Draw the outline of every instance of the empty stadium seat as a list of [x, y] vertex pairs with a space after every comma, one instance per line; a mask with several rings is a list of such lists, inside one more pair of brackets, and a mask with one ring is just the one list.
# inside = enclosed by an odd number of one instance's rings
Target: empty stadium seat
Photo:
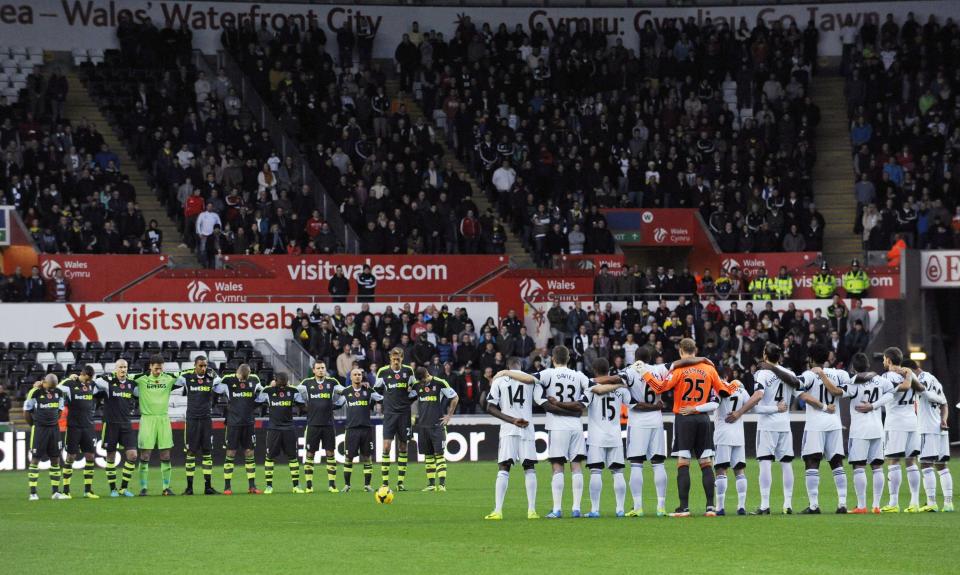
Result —
[[27, 351], [37, 352], [46, 351], [46, 344], [42, 342], [34, 342], [36, 341], [27, 343]]
[[173, 362], [165, 362], [163, 365], [164, 372], [173, 373], [179, 373], [180, 369], [180, 364]]
[[42, 365], [44, 369], [53, 364], [57, 363], [57, 359], [55, 354], [51, 352], [41, 352], [37, 354], [36, 363]]
[[188, 352], [189, 356], [189, 361], [192, 362], [197, 358], [195, 357], [202, 356], [200, 355], [206, 356], [205, 352], [201, 350], [194, 350]]
[[64, 351], [62, 352], [56, 352], [56, 359], [57, 363], [64, 364], [70, 364], [78, 362], [73, 352], [68, 352]]
[[116, 369], [116, 363], [114, 362], [108, 362], [110, 363], [104, 363], [102, 366], [105, 374], [106, 373], [114, 373]]
[[229, 361], [225, 352], [220, 350], [215, 350], [211, 351], [208, 357], [209, 361], [219, 366]]
[[62, 342], [48, 342], [46, 349], [48, 351], [55, 352], [66, 351], [67, 349], [66, 345]]

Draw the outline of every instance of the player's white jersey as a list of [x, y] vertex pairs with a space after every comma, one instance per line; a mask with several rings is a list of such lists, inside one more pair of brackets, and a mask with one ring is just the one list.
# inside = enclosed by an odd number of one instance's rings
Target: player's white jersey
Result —
[[525, 384], [509, 377], [500, 377], [493, 381], [487, 396], [487, 402], [498, 407], [507, 416], [524, 419], [532, 424], [523, 429], [505, 421], [500, 424], [500, 437], [511, 436], [518, 436], [528, 440], [535, 440], [535, 434], [532, 422], [534, 402], [539, 406], [545, 402], [542, 390], [538, 385]]
[[[546, 369], [536, 374], [545, 396], [554, 397], [561, 402], [577, 402], [589, 385], [589, 378], [580, 372], [564, 367]], [[546, 417], [546, 430], [583, 431], [582, 423], [579, 416], [565, 416], [547, 412]]]
[[849, 438], [854, 439], [877, 439], [883, 437], [883, 426], [881, 410], [879, 408], [866, 413], [862, 413], [856, 410], [856, 406], [863, 403], [875, 403], [883, 396], [894, 392], [895, 386], [886, 378], [879, 376], [874, 376], [869, 382], [851, 385], [849, 396], [850, 423]]
[[[800, 391], [810, 394], [825, 406], [834, 405], [835, 409], [833, 413], [825, 412], [807, 402], [805, 412], [806, 419], [804, 431], [833, 431], [842, 429], [842, 424], [839, 401], [840, 397], [832, 395], [823, 383], [819, 376], [808, 370], [802, 373], [800, 377], [801, 381]], [[824, 368], [823, 371], [833, 384], [843, 391], [842, 397], [849, 397], [851, 381], [849, 374], [844, 371], [832, 368]]]
[[[635, 369], [628, 369], [620, 372], [620, 376], [625, 380], [634, 403], [655, 403], [660, 396], [648, 386], [641, 375]], [[640, 428], [662, 428], [664, 423], [661, 410], [643, 411], [629, 409], [628, 422], [631, 427]], [[670, 372], [669, 366], [665, 364], [648, 365], [651, 374], [660, 380], [665, 380]]]
[[717, 399], [719, 405], [716, 411], [715, 420], [714, 443], [720, 445], [729, 445], [740, 446], [745, 445], [743, 417], [732, 423], [728, 423], [724, 420], [728, 415], [740, 408], [749, 400], [750, 396], [741, 385], [734, 393], [726, 397], [721, 397]]
[[622, 406], [628, 406], [633, 403], [630, 393], [624, 388], [619, 388], [605, 395], [594, 394], [591, 389], [586, 389], [579, 400], [588, 408], [588, 444], [592, 447], [614, 447], [622, 445], [621, 426], [620, 421]]
[[[885, 431], [896, 431], [919, 432], [919, 425], [915, 405], [917, 392], [911, 388], [904, 391], [897, 391], [893, 402], [887, 404], [884, 425]], [[890, 371], [883, 374], [895, 387], [903, 383], [904, 379], [900, 374]]]
[[[920, 428], [920, 432], [924, 434], [939, 434], [941, 431], [941, 403], [930, 400], [923, 394], [918, 395], [918, 415]], [[946, 400], [942, 385], [934, 375], [928, 372], [923, 371], [919, 374], [918, 378], [925, 387], [928, 392], [934, 392], [945, 404]]]
[[755, 391], [762, 391], [763, 395], [757, 405], [769, 408], [776, 408], [777, 404], [782, 401], [788, 405], [788, 411], [782, 413], [775, 410], [771, 413], [764, 413], [758, 414], [757, 430], [783, 432], [791, 432], [789, 408], [796, 390], [785, 383], [772, 370], [759, 370], [754, 374], [755, 386]]

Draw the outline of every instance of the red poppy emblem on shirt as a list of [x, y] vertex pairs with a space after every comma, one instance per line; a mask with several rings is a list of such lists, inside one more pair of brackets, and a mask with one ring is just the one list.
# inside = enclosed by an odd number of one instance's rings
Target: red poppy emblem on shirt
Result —
[[246, 384], [242, 382], [239, 385], [240, 388], [242, 389], [246, 387]]
[[354, 397], [357, 398], [359, 398], [361, 394], [360, 393], [359, 391], [355, 391], [354, 393]]
[[48, 391], [47, 394], [47, 399], [51, 399], [53, 398], [53, 394], [52, 393]]

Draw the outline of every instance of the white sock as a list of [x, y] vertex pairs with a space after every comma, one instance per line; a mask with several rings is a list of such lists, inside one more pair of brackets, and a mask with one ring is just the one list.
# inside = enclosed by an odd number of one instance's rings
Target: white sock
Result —
[[616, 513], [624, 513], [624, 505], [627, 488], [626, 482], [622, 470], [615, 470], [613, 474], [614, 489], [616, 501]]
[[769, 509], [770, 505], [770, 494], [772, 483], [772, 460], [759, 460], [759, 477], [760, 509]]
[[806, 489], [810, 508], [815, 509], [819, 508], [819, 490], [820, 474], [819, 469], [806, 469], [805, 476]]
[[866, 472], [864, 468], [860, 467], [861, 468], [855, 468], [853, 474], [853, 479], [857, 502], [857, 508], [865, 508], [866, 504], [866, 497], [867, 483]]
[[528, 511], [536, 511], [537, 479], [536, 471], [533, 469], [525, 470], [525, 483], [528, 506]]
[[919, 506], [919, 495], [921, 480], [919, 469], [915, 464], [906, 468], [909, 489], [910, 491], [910, 506]]
[[794, 470], [791, 462], [781, 462], [782, 477], [783, 487], [784, 507], [789, 508], [793, 508], [792, 500], [794, 489]]
[[552, 511], [560, 511], [562, 507], [562, 502], [565, 480], [563, 471], [553, 474], [551, 484], [553, 503]]
[[741, 475], [736, 476], [735, 482], [736, 486], [738, 504], [737, 509], [745, 509], [748, 490], [748, 480], [746, 474], [742, 473]]
[[657, 505], [658, 509], [665, 507], [667, 480], [667, 474], [663, 463], [653, 463], [652, 466], [654, 477], [657, 496]]
[[833, 476], [838, 496], [838, 507], [847, 507], [847, 477], [843, 466], [833, 469]]
[[635, 463], [631, 464], [630, 483], [630, 489], [633, 501], [633, 509], [637, 510], [642, 509], [643, 504], [642, 501], [643, 497], [642, 493], [643, 489], [643, 468], [642, 464]]
[[922, 469], [922, 479], [923, 485], [926, 495], [927, 505], [936, 506], [936, 498], [937, 476], [933, 467], [927, 467]]
[[589, 489], [591, 508], [591, 512], [599, 513], [600, 507], [600, 497], [602, 489], [602, 470], [598, 469], [592, 469], [590, 474]]
[[872, 508], [880, 508], [885, 479], [882, 467], [879, 468], [873, 469], [872, 477], [873, 481], [873, 489]]
[[581, 510], [581, 503], [584, 483], [582, 471], [577, 471], [572, 473], [573, 504], [572, 510], [577, 511]]
[[890, 464], [887, 473], [889, 498], [888, 505], [891, 506], [898, 506], [899, 495], [899, 491], [902, 480], [901, 466], [898, 464]]
[[727, 488], [727, 483], [728, 481], [726, 473], [722, 474], [718, 474], [715, 479], [716, 498], [716, 510], [724, 510], [725, 496]]
[[940, 478], [940, 484], [944, 499], [944, 504], [952, 504], [953, 486], [951, 473], [949, 468], [946, 468], [939, 470], [938, 474]]
[[496, 486], [495, 505], [494, 512], [501, 513], [504, 499], [507, 491], [509, 480], [509, 472], [505, 470], [499, 470], [496, 479]]

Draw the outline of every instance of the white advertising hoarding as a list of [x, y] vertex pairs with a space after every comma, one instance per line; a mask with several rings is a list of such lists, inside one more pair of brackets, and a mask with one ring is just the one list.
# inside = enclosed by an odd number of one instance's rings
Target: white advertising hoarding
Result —
[[960, 287], [960, 251], [954, 250], [923, 250], [921, 254], [921, 288], [953, 288]]
[[[181, 303], [101, 303], [77, 304], [40, 303], [36, 304], [2, 304], [3, 320], [0, 324], [0, 341], [38, 341], [42, 342], [57, 341], [118, 341], [249, 340], [264, 339], [280, 352], [285, 348], [284, 342], [291, 337], [291, 322], [299, 306], [309, 313], [313, 304], [284, 303], [242, 304]], [[462, 306], [478, 326], [489, 317], [498, 318], [498, 304], [489, 302], [456, 304], [428, 303], [406, 304], [369, 303], [371, 313], [381, 314], [389, 305], [397, 315], [407, 305], [412, 312], [439, 311], [441, 305], [448, 305], [451, 310]], [[344, 314], [359, 312], [362, 304], [339, 304]], [[320, 308], [327, 313], [333, 312], [334, 304], [321, 304]]]
[[22, 0], [0, 3], [0, 35], [3, 45], [38, 46], [48, 50], [105, 49], [117, 47], [116, 26], [121, 16], [129, 16], [141, 21], [149, 18], [158, 26], [188, 27], [193, 31], [193, 46], [210, 54], [219, 49], [219, 39], [224, 27], [252, 21], [257, 28], [278, 29], [291, 21], [303, 27], [312, 21], [327, 33], [329, 50], [336, 51], [335, 34], [343, 26], [356, 27], [359, 21], [367, 21], [376, 32], [374, 55], [380, 58], [392, 58], [396, 47], [413, 21], [419, 21], [421, 30], [437, 29], [450, 39], [459, 19], [466, 13], [478, 25], [488, 21], [494, 29], [503, 21], [510, 29], [521, 23], [528, 31], [540, 22], [550, 31], [563, 22], [572, 28], [576, 22], [584, 22], [591, 30], [600, 29], [613, 38], [621, 38], [628, 48], [638, 47], [638, 32], [648, 20], [658, 27], [665, 19], [693, 17], [700, 24], [708, 20], [726, 20], [737, 28], [742, 20], [752, 26], [759, 17], [768, 23], [781, 22], [785, 27], [794, 22], [802, 29], [812, 19], [820, 33], [820, 55], [835, 56], [842, 52], [838, 29], [848, 16], [857, 28], [870, 19], [881, 22], [887, 13], [893, 13], [901, 25], [911, 10], [922, 24], [933, 13], [943, 22], [948, 17], [960, 17], [960, 4], [954, 0], [937, 1], [731, 6], [605, 8], [424, 6], [326, 5], [307, 4], [125, 0]]

